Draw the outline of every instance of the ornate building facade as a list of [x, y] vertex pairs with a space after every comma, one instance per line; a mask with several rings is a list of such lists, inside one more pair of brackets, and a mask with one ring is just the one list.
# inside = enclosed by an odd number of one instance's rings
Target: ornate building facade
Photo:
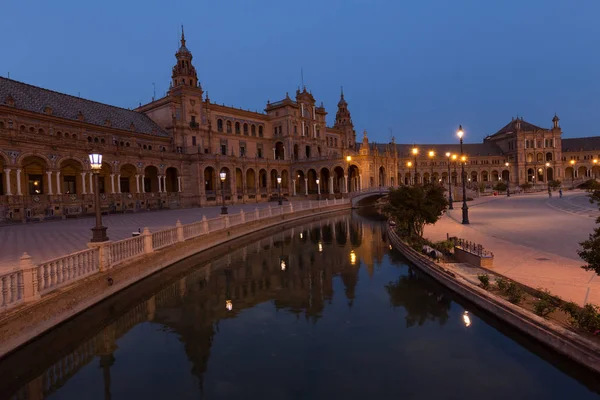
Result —
[[[280, 196], [342, 197], [349, 192], [375, 186], [390, 186], [431, 181], [460, 183], [455, 161], [445, 156], [447, 152], [459, 154], [458, 144], [416, 146], [420, 153], [414, 158], [411, 145], [370, 143], [366, 131], [358, 144], [347, 101], [341, 93], [333, 126], [326, 126], [327, 111], [305, 87], [298, 89], [292, 99], [287, 93], [281, 101], [267, 103], [264, 112], [255, 112], [213, 103], [200, 85], [183, 32], [169, 90], [166, 95], [134, 110], [120, 108], [40, 88], [0, 77], [0, 221], [54, 218], [85, 214], [93, 211], [93, 188], [88, 156], [89, 152], [101, 152], [104, 157], [99, 186], [103, 211], [124, 212], [152, 209], [218, 205], [224, 197], [229, 203], [269, 201]], [[517, 118], [479, 144], [465, 144], [467, 176], [471, 182], [492, 183], [501, 179], [515, 185], [528, 181], [539, 183], [552, 179], [589, 178], [597, 175], [596, 161], [600, 156], [600, 138], [564, 139], [556, 115], [551, 129], [543, 129]], [[225, 172], [225, 182], [219, 180], [219, 172]]]

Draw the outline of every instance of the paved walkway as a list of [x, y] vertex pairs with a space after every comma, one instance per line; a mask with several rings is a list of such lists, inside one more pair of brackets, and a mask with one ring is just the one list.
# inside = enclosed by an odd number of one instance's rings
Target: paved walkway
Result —
[[555, 196], [548, 198], [547, 194], [537, 194], [507, 197], [503, 196], [480, 198], [469, 204], [470, 225], [462, 225], [460, 204], [455, 203], [455, 210], [450, 211], [434, 225], [425, 227], [425, 237], [434, 241], [445, 240], [447, 234], [464, 238], [482, 245], [488, 250], [494, 252], [494, 270], [515, 280], [535, 288], [545, 288], [567, 300], [571, 300], [581, 304], [587, 302], [600, 304], [600, 278], [592, 272], [587, 272], [579, 267], [585, 263], [577, 256], [578, 243], [586, 239], [595, 226], [595, 218], [599, 214], [597, 208], [589, 202], [584, 191], [566, 192], [562, 200]]
[[[0, 273], [13, 268], [18, 264], [18, 258], [26, 251], [36, 263], [42, 262], [80, 250], [86, 249], [91, 236], [91, 229], [95, 223], [95, 219], [91, 217], [5, 226], [0, 227]], [[103, 224], [108, 228], [107, 233], [111, 240], [121, 240], [132, 236], [132, 232], [148, 227], [152, 232], [174, 226], [178, 219], [183, 225], [201, 220], [204, 215], [208, 218], [212, 218], [220, 214], [221, 207], [204, 207], [198, 208], [132, 213], [103, 216]], [[277, 207], [277, 202], [232, 205], [227, 207], [230, 214], [235, 214], [242, 210], [246, 212], [253, 212], [256, 208]], [[298, 206], [302, 203], [308, 207], [308, 201], [292, 201], [293, 206]]]

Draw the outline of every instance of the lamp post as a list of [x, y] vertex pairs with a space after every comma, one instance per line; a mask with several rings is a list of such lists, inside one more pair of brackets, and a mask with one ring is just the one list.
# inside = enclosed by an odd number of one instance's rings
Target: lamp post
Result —
[[448, 160], [448, 185], [449, 195], [448, 199], [449, 205], [449, 209], [453, 209], [453, 202], [452, 193], [451, 180], [450, 161], [451, 153], [447, 151], [446, 156]]
[[224, 183], [226, 179], [226, 172], [222, 171], [223, 172], [220, 172], [221, 187], [222, 201], [221, 214], [228, 214], [228, 211], [226, 206], [225, 205], [225, 198], [224, 187]]
[[279, 176], [277, 177], [278, 191], [278, 205], [282, 205], [281, 188], [281, 184], [282, 180], [281, 176]]
[[428, 153], [430, 160], [431, 171], [430, 182], [431, 183], [433, 184], [434, 180], [433, 176], [434, 172], [434, 162], [433, 160], [435, 156], [435, 152], [432, 150], [431, 149]]
[[594, 180], [596, 180], [596, 170], [594, 169], [597, 165], [598, 161], [598, 159], [593, 159], [593, 165], [592, 169]]
[[414, 157], [414, 183], [416, 184], [418, 183], [417, 176], [417, 162], [418, 148], [414, 147], [413, 146], [412, 153]]
[[550, 192], [550, 181], [548, 177], [548, 170], [550, 166], [550, 163], [548, 162], [545, 163], [546, 170], [545, 179], [546, 177], [548, 191]]
[[461, 174], [463, 194], [462, 217], [462, 224], [469, 224], [468, 209], [466, 198], [466, 190], [465, 173], [464, 166], [466, 162], [466, 158], [463, 154], [463, 138], [464, 132], [460, 124], [457, 134], [459, 138], [460, 142], [461, 160]]
[[320, 201], [320, 182], [319, 178], [316, 178], [317, 190], [317, 200]]
[[[507, 185], [506, 193], [507, 197], [510, 197], [510, 190], [509, 186], [510, 180], [510, 171], [508, 171], [509, 173], [509, 177], [506, 181], [506, 187]], [[508, 170], [509, 165], [508, 161], [507, 163], [506, 161], [505, 165]]]
[[576, 161], [574, 160], [570, 160], [570, 163], [572, 167], [572, 182], [571, 189], [575, 188], [574, 187], [574, 185], [575, 165]]
[[[407, 162], [407, 167], [409, 168], [409, 172], [412, 165], [412, 162], [410, 161]], [[415, 184], [414, 180], [413, 182], [413, 186]]]
[[95, 227], [91, 229], [93, 234], [92, 235], [91, 242], [101, 242], [108, 241], [109, 239], [106, 234], [107, 227], [102, 226], [102, 220], [100, 199], [99, 180], [99, 175], [102, 165], [102, 155], [97, 153], [89, 155], [90, 164], [94, 177], [94, 197], [95, 209], [96, 223]]

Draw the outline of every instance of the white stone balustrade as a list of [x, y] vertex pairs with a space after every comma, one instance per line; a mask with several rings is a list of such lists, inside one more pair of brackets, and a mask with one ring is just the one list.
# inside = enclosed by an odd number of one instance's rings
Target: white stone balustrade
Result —
[[[291, 203], [262, 209], [250, 212], [220, 216], [208, 220], [204, 215], [201, 220], [190, 224], [182, 225], [179, 220], [174, 227], [151, 233], [146, 227], [139, 236], [117, 241], [91, 244], [91, 248], [73, 253], [35, 265], [25, 252], [19, 261], [19, 267], [10, 272], [0, 275], [0, 312], [22, 303], [38, 300], [42, 296], [90, 275], [111, 269], [142, 256], [178, 243], [217, 231], [252, 222], [257, 220], [306, 210], [312, 207], [319, 209], [332, 206], [330, 201], [312, 201], [309, 208], [301, 203], [294, 208]], [[333, 200], [333, 205], [349, 204], [349, 199]]]

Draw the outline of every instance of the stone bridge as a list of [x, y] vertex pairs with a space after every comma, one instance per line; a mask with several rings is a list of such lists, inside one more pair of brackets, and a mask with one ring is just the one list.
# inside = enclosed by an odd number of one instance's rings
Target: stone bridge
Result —
[[386, 195], [390, 192], [390, 189], [395, 187], [383, 186], [375, 187], [363, 189], [359, 191], [355, 191], [350, 193], [349, 197], [351, 202], [352, 208], [359, 207], [360, 203], [367, 199], [372, 198], [374, 199], [382, 197]]

